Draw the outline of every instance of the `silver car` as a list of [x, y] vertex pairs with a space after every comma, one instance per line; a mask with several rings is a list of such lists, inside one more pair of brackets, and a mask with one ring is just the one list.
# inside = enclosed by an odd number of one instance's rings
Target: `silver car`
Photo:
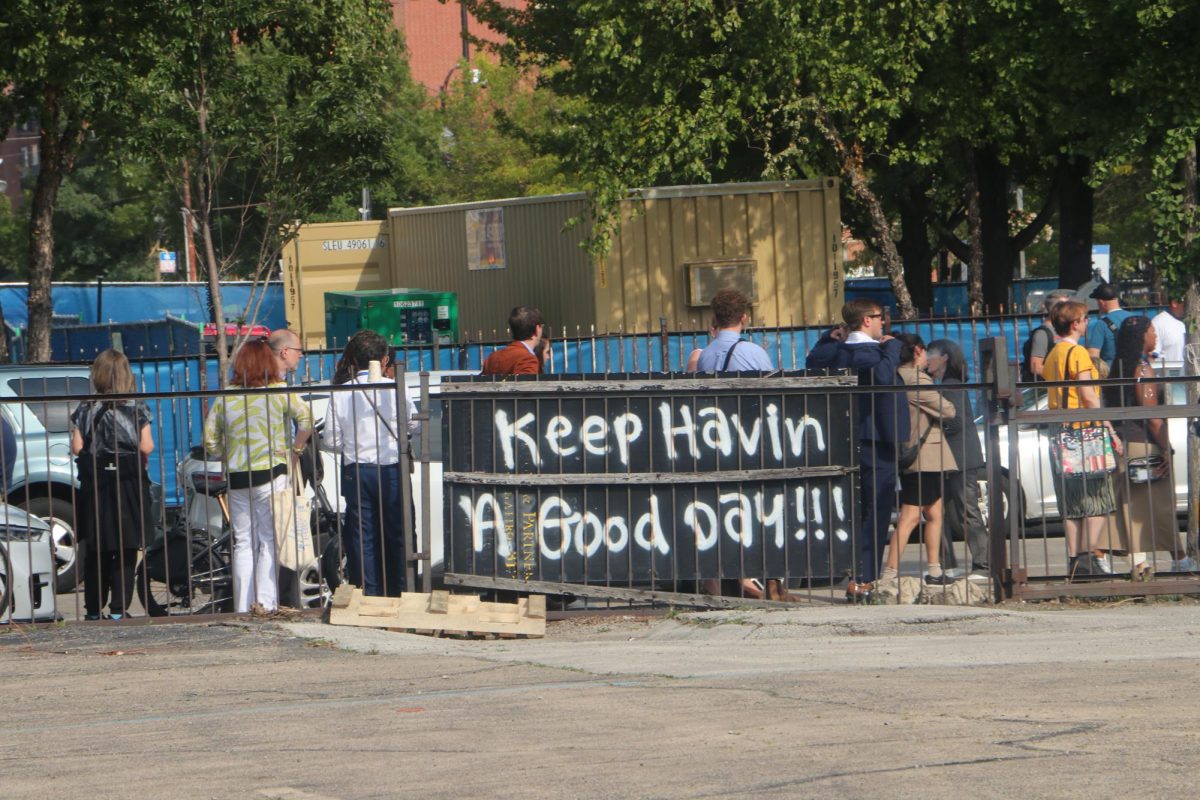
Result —
[[52, 621], [56, 619], [55, 586], [56, 574], [50, 525], [10, 505], [0, 504], [0, 623]]
[[[0, 409], [13, 427], [17, 445], [16, 461], [12, 483], [8, 496], [13, 504], [47, 521], [52, 532], [56, 565], [56, 591], [62, 594], [73, 591], [77, 583], [77, 546], [72, 499], [76, 486], [74, 459], [70, 451], [70, 416], [80, 399], [90, 393], [90, 375], [87, 366], [20, 365], [16, 366], [0, 366]], [[22, 398], [51, 396], [65, 398], [54, 402], [24, 402]]]

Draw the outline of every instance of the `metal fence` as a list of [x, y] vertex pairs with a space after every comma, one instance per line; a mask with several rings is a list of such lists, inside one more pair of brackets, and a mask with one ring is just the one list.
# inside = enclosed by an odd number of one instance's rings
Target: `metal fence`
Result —
[[[988, 483], [1004, 517], [991, 527], [995, 552], [1002, 552], [1008, 567], [1001, 575], [1003, 595], [1023, 599], [1188, 594], [1200, 591], [1195, 536], [1187, 531], [1194, 522], [1197, 489], [1190, 485], [1189, 472], [1197, 457], [1196, 419], [1200, 412], [1195, 400], [1199, 377], [1159, 375], [1155, 378], [1016, 384], [1010, 365], [1001, 358], [989, 384], [987, 440]], [[1109, 456], [1103, 448], [1103, 433], [1099, 434], [1098, 458], [1071, 475], [1064, 470], [1061, 441], [1065, 431], [1072, 442], [1109, 425], [1119, 444]], [[1103, 408], [1049, 410], [1048, 395], [1091, 385], [1099, 388], [1107, 404]], [[1129, 390], [1149, 390], [1162, 402], [1148, 407], [1131, 402]], [[1165, 452], [1147, 432], [1147, 425], [1162, 425], [1171, 447]], [[1081, 491], [1098, 504], [1080, 504]], [[1081, 513], [1087, 509], [1088, 516], [1064, 519]]]
[[[1185, 476], [1197, 440], [1191, 426], [1198, 410], [1185, 391], [1197, 378], [1161, 378], [1169, 403], [1163, 407], [1046, 412], [1045, 393], [1064, 384], [1016, 385], [1010, 337], [992, 336], [979, 343], [975, 383], [921, 387], [921, 395], [954, 402], [957, 424], [934, 412], [942, 432], [960, 429], [934, 479], [916, 483], [915, 497], [885, 510], [913, 539], [894, 559], [899, 574], [873, 575], [890, 551], [864, 531], [864, 518], [884, 513], [862, 484], [856, 421], [861, 404], [893, 408], [883, 396], [910, 397], [910, 386], [858, 386], [853, 378], [785, 372], [742, 377], [630, 373], [546, 375], [534, 380], [474, 379], [465, 374], [399, 372], [393, 392], [413, 399], [421, 426], [403, 471], [400, 519], [404, 517], [406, 585], [427, 588], [436, 575], [448, 584], [606, 599], [735, 605], [775, 600], [842, 601], [847, 580], [881, 577], [869, 599], [882, 602], [990, 602], [996, 599], [1191, 593], [1200, 589], [1178, 519], [1195, 504]], [[194, 358], [136, 362], [141, 401], [150, 412], [155, 451], [146, 462], [152, 508], [137, 526], [135, 571], [136, 614], [223, 612], [232, 609], [233, 543], [221, 466], [197, 451], [213, 402], [239, 393], [204, 389], [204, 363]], [[0, 410], [18, 432], [7, 500], [48, 522], [48, 528], [5, 509], [0, 607], [15, 618], [85, 615], [87, 575], [77, 542], [81, 487], [70, 449], [70, 414], [88, 397], [86, 368], [67, 374], [7, 377]], [[1167, 419], [1175, 457], [1171, 509], [1162, 510], [1161, 487], [1118, 458], [1109, 481], [1118, 504], [1086, 545], [1115, 575], [1073, 573], [1060, 513], [1049, 444], [1063, 425], [1086, 419], [1126, 426], [1147, 419]], [[324, 476], [309, 482], [311, 548], [285, 603], [318, 607], [342, 574], [347, 510], [342, 470], [335, 454], [308, 455]], [[253, 395], [293, 394], [321, 421], [331, 396], [355, 389], [328, 386], [334, 354], [312, 354], [302, 372], [315, 381], [290, 388], [256, 390]], [[1128, 507], [1143, 502], [1154, 531], [1170, 518], [1179, 546], [1130, 544]], [[676, 337], [667, 346], [644, 356], [686, 350], [689, 341]], [[982, 465], [972, 467], [967, 442], [982, 442]], [[930, 567], [940, 567], [946, 581], [929, 584]], [[937, 521], [944, 533], [931, 545]]]
[[[412, 486], [429, 485], [433, 443], [419, 433], [412, 440], [427, 462], [409, 481], [410, 451], [393, 432], [406, 421], [355, 408], [349, 426], [358, 428], [364, 448], [395, 453], [397, 463], [381, 470], [316, 446], [331, 442], [328, 432], [321, 438], [327, 411], [337, 396], [369, 396], [368, 407], [395, 408], [408, 380], [401, 372], [397, 381], [366, 392], [356, 385], [189, 391], [155, 391], [75, 397], [30, 391], [0, 400], [0, 412], [12, 425], [15, 442], [0, 442], [0, 455], [8, 488], [0, 513], [0, 620], [84, 619], [101, 615], [123, 618], [246, 612], [253, 601], [264, 607], [321, 608], [337, 584], [348, 576], [380, 593], [397, 594], [404, 586], [428, 591], [434, 566], [427, 534], [439, 521]], [[168, 417], [190, 433], [180, 460], [170, 472], [175, 486], [163, 487], [165, 469], [151, 470], [137, 443], [147, 436], [158, 447]], [[293, 456], [300, 430], [313, 430], [315, 439]], [[382, 492], [370, 488], [383, 472], [393, 480]], [[268, 586], [264, 593], [248, 595], [238, 589], [247, 585]], [[216, 436], [224, 457], [205, 452]], [[171, 492], [181, 499], [175, 509], [161, 502]], [[99, 440], [110, 434], [121, 446], [108, 446]], [[422, 540], [413, 519], [424, 519]]]

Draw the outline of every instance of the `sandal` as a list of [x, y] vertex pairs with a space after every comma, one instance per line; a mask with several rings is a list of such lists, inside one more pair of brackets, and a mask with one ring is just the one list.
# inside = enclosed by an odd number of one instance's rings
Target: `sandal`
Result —
[[776, 579], [771, 579], [767, 581], [767, 599], [774, 601], [781, 602], [797, 603], [802, 602], [802, 598], [790, 593], [787, 587], [782, 580]]
[[863, 583], [852, 580], [847, 584], [846, 593], [846, 598], [848, 602], [855, 603], [870, 603], [874, 595], [875, 587], [874, 583], [867, 582]]

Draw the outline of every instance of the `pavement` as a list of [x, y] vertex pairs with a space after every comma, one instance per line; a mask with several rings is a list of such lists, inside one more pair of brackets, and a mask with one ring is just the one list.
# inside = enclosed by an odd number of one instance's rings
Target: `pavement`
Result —
[[299, 621], [228, 620], [204, 624], [74, 623], [0, 630], [0, 668], [6, 736], [0, 737], [0, 798], [276, 798], [280, 800], [358, 800], [368, 798], [841, 798], [1190, 796], [1200, 758], [1194, 700], [1200, 669], [1199, 605], [1189, 601], [987, 607], [839, 606], [691, 613], [664, 616], [594, 615], [550, 623], [544, 640], [460, 641]]

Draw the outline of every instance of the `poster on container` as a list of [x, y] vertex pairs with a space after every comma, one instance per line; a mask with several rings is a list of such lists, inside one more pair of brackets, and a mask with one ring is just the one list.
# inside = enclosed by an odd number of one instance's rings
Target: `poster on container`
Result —
[[506, 268], [503, 208], [470, 209], [465, 213], [468, 269], [472, 271], [502, 269]]

